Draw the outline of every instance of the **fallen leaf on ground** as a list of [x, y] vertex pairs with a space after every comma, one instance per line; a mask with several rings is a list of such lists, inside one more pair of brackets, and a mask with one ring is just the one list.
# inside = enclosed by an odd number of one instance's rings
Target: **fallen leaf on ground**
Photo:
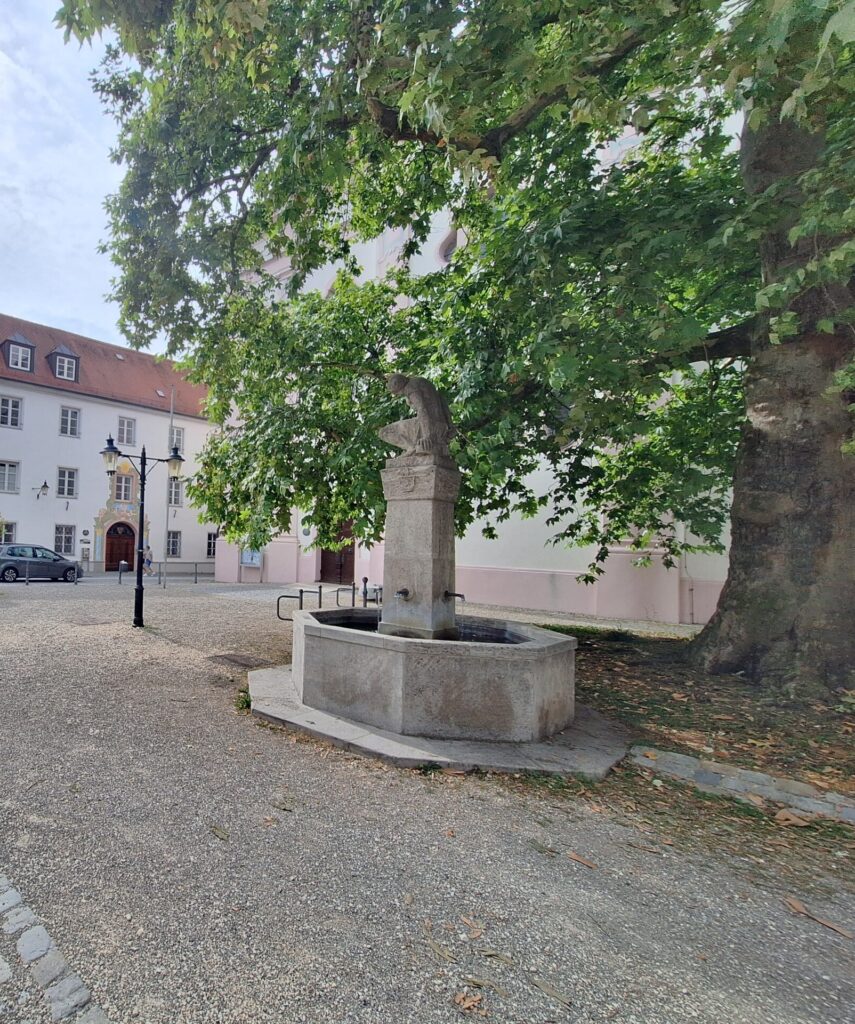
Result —
[[802, 901], [793, 896], [785, 896], [783, 901], [793, 913], [806, 917], [833, 931], [845, 938], [850, 939], [855, 939], [855, 934], [848, 930], [834, 923], [815, 914], [808, 909]]
[[782, 809], [775, 814], [774, 819], [776, 823], [786, 826], [804, 827], [808, 826], [812, 823], [787, 809]]
[[534, 839], [530, 839], [528, 843], [539, 852], [549, 856], [554, 856], [559, 852], [555, 849], [545, 845]]
[[572, 851], [568, 851], [567, 856], [573, 861], [591, 869], [596, 869], [597, 865]]
[[490, 979], [473, 976], [463, 976], [464, 983], [477, 988], [490, 988], [502, 997], [507, 997], [507, 992]]
[[270, 827], [274, 826], [278, 823], [278, 819], [274, 816], [265, 816], [263, 820], [264, 827]]
[[438, 958], [453, 963], [457, 963], [456, 959], [449, 949], [436, 941], [431, 936], [426, 936], [426, 943]]
[[227, 841], [229, 838], [229, 832], [217, 825], [213, 825], [209, 827], [213, 835], [223, 841]]
[[653, 847], [641, 844], [634, 843], [632, 842], [628, 842], [627, 845], [633, 848], [656, 854], [661, 855], [661, 851]]
[[671, 699], [682, 702], [688, 701], [688, 695], [681, 693], [676, 692], [671, 694]]
[[426, 943], [438, 958], [450, 962], [455, 963], [456, 959], [450, 950], [446, 947], [434, 940], [430, 933], [432, 926], [430, 919], [426, 919], [423, 926]]
[[462, 1011], [476, 1011], [482, 1015], [486, 1014], [484, 1010], [479, 1007], [484, 997], [480, 994], [469, 995], [462, 992], [456, 994], [454, 998], [454, 1002]]
[[271, 806], [278, 810], [285, 812], [293, 812], [294, 808], [293, 804], [285, 798], [281, 798], [271, 801]]
[[460, 776], [465, 775], [468, 773], [462, 769], [444, 768], [440, 770], [443, 775], [456, 776]]
[[508, 965], [514, 965], [515, 961], [509, 956], [495, 949], [481, 949], [477, 951], [484, 956]]
[[538, 978], [531, 978], [531, 984], [558, 1002], [563, 1006], [568, 1008], [572, 1005], [572, 1001], [566, 996], [553, 987], [550, 983]]
[[409, 906], [413, 904], [414, 898], [411, 893], [406, 893], [404, 896], [404, 901], [405, 905]]
[[483, 934], [483, 925], [478, 921], [462, 914], [461, 921], [468, 927], [468, 937], [473, 940], [480, 938]]
[[658, 755], [651, 751], [645, 751], [643, 755], [646, 758], [652, 760], [656, 760]]
[[452, 829], [448, 829], [443, 833], [448, 837], [454, 837], [456, 832]]
[[760, 795], [750, 793], [745, 795], [745, 799], [756, 807], [761, 808], [765, 808], [765, 803], [764, 799]]

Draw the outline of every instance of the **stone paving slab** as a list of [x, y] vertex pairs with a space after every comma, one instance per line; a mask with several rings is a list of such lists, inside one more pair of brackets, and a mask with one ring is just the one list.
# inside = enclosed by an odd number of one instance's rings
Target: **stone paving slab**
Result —
[[302, 703], [293, 685], [290, 665], [250, 671], [248, 677], [253, 715], [275, 724], [299, 730], [349, 750], [380, 758], [401, 767], [419, 767], [427, 765], [464, 770], [476, 769], [505, 772], [537, 772], [601, 780], [627, 753], [630, 743], [629, 732], [591, 709], [577, 705], [575, 721], [570, 728], [546, 741], [514, 743], [434, 739], [393, 733], [312, 708]]
[[797, 780], [776, 776], [731, 764], [660, 749], [640, 743], [631, 749], [631, 760], [638, 766], [688, 782], [703, 790], [741, 799], [756, 797], [782, 804], [797, 811], [829, 818], [855, 825], [855, 799], [834, 791], [826, 791]]

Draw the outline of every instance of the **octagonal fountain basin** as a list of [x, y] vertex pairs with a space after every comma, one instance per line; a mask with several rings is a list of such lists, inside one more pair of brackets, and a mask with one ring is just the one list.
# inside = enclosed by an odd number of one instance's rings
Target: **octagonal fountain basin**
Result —
[[302, 701], [308, 706], [395, 733], [428, 737], [522, 742], [542, 739], [564, 730], [574, 719], [575, 639], [523, 623], [469, 616], [457, 616], [460, 640], [414, 639], [377, 633], [377, 610], [348, 608], [294, 612], [292, 680]]

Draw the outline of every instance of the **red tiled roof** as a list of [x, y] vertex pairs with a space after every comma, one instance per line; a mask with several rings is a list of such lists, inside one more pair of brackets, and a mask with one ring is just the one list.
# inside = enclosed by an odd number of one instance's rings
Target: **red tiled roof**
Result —
[[[0, 314], [0, 344], [16, 334], [35, 346], [33, 372], [11, 369], [0, 354], [0, 378], [167, 412], [170, 408], [171, 388], [175, 385], [175, 414], [203, 418], [202, 404], [207, 392], [204, 386], [192, 384], [170, 361], [54, 328]], [[79, 358], [78, 381], [56, 378], [46, 357], [58, 348], [63, 352], [68, 351]]]

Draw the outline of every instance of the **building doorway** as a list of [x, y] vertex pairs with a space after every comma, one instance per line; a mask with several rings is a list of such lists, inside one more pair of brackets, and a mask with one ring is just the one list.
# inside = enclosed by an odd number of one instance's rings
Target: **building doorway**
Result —
[[126, 523], [115, 523], [107, 529], [105, 548], [105, 571], [117, 571], [119, 567], [119, 562], [124, 561], [128, 563], [130, 571], [135, 568], [135, 547], [136, 535], [134, 529]]
[[355, 549], [352, 540], [352, 523], [346, 523], [339, 534], [339, 540], [351, 540], [347, 546], [337, 551], [321, 550], [321, 582], [344, 585], [352, 584], [354, 580], [355, 562]]

